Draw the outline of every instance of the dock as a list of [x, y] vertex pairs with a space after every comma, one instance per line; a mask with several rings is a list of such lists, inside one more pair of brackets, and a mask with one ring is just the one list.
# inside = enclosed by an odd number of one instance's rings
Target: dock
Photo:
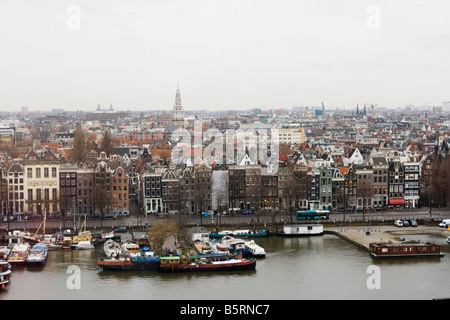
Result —
[[324, 233], [329, 234], [333, 234], [369, 252], [371, 243], [387, 243], [400, 244], [404, 242], [402, 239], [402, 235], [422, 234], [434, 234], [441, 235], [444, 237], [450, 236], [450, 232], [449, 230], [436, 227], [422, 226], [416, 227], [408, 227], [384, 226], [367, 226], [335, 227], [324, 227]]

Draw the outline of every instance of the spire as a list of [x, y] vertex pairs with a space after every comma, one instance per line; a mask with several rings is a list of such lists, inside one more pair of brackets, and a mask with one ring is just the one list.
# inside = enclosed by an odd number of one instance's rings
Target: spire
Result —
[[184, 119], [183, 110], [179, 85], [177, 82], [177, 86], [175, 98], [175, 103], [173, 109], [172, 120], [172, 124], [175, 125], [180, 126], [180, 127], [184, 125]]

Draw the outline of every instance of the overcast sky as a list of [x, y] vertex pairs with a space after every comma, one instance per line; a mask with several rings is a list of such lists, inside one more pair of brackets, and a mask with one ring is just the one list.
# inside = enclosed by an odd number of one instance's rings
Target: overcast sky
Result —
[[298, 106], [319, 106], [322, 100], [328, 107], [351, 108], [364, 102], [389, 107], [412, 105], [438, 105], [450, 100], [450, 0], [409, 1], [323, 0], [310, 1], [292, 0], [112, 0], [104, 1], [84, 0], [0, 0], [0, 110], [12, 110], [27, 106], [30, 111], [63, 108], [67, 110], [95, 110], [98, 104], [107, 108], [111, 103], [116, 110], [172, 109], [176, 87], [179, 82], [184, 108], [188, 110], [223, 108], [245, 109], [254, 107], [275, 108]]

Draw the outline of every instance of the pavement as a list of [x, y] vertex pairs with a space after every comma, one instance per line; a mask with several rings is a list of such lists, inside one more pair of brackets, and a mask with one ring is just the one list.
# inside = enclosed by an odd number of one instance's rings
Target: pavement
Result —
[[437, 234], [446, 237], [450, 237], [450, 230], [443, 228], [420, 225], [416, 227], [407, 227], [385, 226], [363, 226], [341, 227], [330, 227], [324, 226], [324, 232], [332, 233], [345, 239], [366, 250], [369, 250], [370, 244], [373, 243], [387, 242], [396, 243], [402, 243], [402, 239], [401, 235], [410, 234]]

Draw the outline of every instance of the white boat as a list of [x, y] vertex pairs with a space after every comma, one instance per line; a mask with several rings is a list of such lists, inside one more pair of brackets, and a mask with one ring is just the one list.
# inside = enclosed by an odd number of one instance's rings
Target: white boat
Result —
[[319, 224], [294, 224], [292, 225], [284, 225], [282, 231], [277, 233], [279, 234], [277, 235], [286, 236], [303, 236], [322, 235], [323, 233], [323, 225]]
[[111, 239], [108, 239], [104, 244], [103, 250], [106, 257], [111, 258], [119, 257], [119, 256], [122, 252], [122, 250], [121, 245], [117, 242]]
[[11, 264], [4, 260], [0, 260], [0, 289], [4, 290], [7, 285], [8, 285], [10, 281], [9, 279], [11, 275]]
[[450, 236], [446, 239], [447, 243], [449, 243], [450, 245]]
[[0, 260], [6, 260], [11, 250], [11, 248], [7, 246], [0, 246]]
[[28, 255], [26, 259], [27, 264], [31, 265], [33, 264], [37, 265], [38, 264], [45, 264], [47, 260], [48, 256], [48, 247], [46, 244], [42, 243], [38, 243], [31, 248]]
[[121, 247], [122, 253], [127, 253], [131, 256], [129, 257], [137, 257], [141, 255], [141, 249], [138, 244], [131, 242], [127, 241], [127, 242], [122, 243]]
[[30, 244], [24, 241], [24, 237], [25, 233], [15, 230], [11, 234], [11, 231], [8, 235], [9, 244], [8, 245], [11, 249], [7, 258], [7, 261], [12, 264], [20, 264], [25, 263], [31, 246]]
[[266, 253], [265, 252], [264, 248], [263, 248], [255, 243], [254, 240], [249, 240], [251, 241], [245, 241], [246, 248], [248, 249], [248, 253], [254, 256], [259, 257], [264, 257]]
[[22, 264], [26, 262], [26, 259], [29, 253], [30, 247], [31, 247], [29, 243], [21, 243], [14, 245], [14, 246], [11, 250], [7, 259], [8, 262], [12, 264]]
[[73, 249], [80, 250], [90, 250], [95, 248], [91, 241], [80, 241], [71, 247], [75, 248]]

